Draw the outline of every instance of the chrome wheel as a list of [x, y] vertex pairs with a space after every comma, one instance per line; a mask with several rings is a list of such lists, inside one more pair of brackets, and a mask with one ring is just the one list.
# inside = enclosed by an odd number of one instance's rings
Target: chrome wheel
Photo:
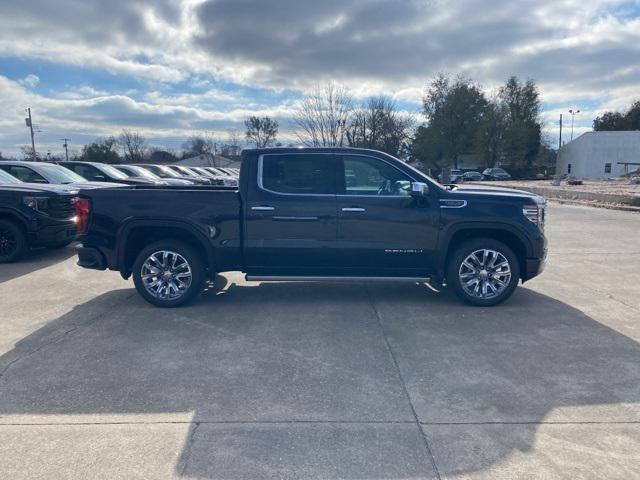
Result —
[[511, 278], [511, 268], [508, 260], [503, 254], [495, 250], [487, 249], [480, 249], [474, 251], [465, 258], [461, 264], [458, 273], [460, 283], [463, 289], [469, 296], [481, 299], [491, 299], [500, 295], [509, 285]]
[[189, 288], [192, 282], [192, 273], [190, 265], [184, 257], [178, 253], [167, 250], [160, 250], [149, 255], [142, 265], [140, 273], [140, 277], [147, 292], [156, 298], [164, 300], [174, 300], [181, 297]]

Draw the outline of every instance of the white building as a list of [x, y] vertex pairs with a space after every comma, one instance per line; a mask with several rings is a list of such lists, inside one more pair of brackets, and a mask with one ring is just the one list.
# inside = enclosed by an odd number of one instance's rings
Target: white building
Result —
[[558, 156], [556, 174], [565, 174], [579, 178], [611, 178], [618, 177], [627, 172], [637, 170], [640, 165], [623, 165], [633, 163], [640, 164], [640, 131], [601, 131], [597, 132], [588, 132], [563, 146]]

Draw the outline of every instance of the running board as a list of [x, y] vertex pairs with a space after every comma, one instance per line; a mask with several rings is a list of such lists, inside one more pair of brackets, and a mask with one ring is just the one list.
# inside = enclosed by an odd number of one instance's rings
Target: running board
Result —
[[409, 282], [428, 283], [431, 281], [430, 277], [380, 277], [358, 276], [281, 276], [245, 275], [245, 279], [248, 281], [274, 281], [281, 282], [285, 281], [316, 282], [367, 282], [372, 281], [391, 282], [395, 282], [399, 281], [404, 282]]

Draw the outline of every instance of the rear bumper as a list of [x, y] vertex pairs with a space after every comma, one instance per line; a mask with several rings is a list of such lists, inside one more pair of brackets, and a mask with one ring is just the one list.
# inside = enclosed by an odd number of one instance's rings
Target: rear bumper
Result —
[[86, 247], [81, 244], [76, 247], [76, 252], [78, 256], [77, 265], [88, 269], [105, 270], [107, 267], [107, 263], [105, 257], [98, 249], [91, 247]]

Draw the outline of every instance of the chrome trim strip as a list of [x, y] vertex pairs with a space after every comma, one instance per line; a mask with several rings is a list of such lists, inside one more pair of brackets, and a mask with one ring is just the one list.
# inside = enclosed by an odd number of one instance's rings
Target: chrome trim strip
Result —
[[268, 206], [255, 206], [251, 207], [251, 210], [256, 211], [274, 211], [275, 209], [274, 207]]
[[[440, 199], [440, 204], [441, 202], [440, 208], [454, 209], [463, 208], [467, 206], [467, 201], [465, 200], [445, 199]], [[448, 202], [446, 201], [459, 202], [461, 203], [458, 205], [442, 205], [442, 202]]]
[[355, 276], [346, 276], [342, 277], [330, 276], [280, 276], [250, 275], [245, 275], [245, 279], [248, 281], [291, 281], [314, 282], [357, 282], [378, 281], [389, 282], [393, 281], [416, 282], [425, 283], [430, 282], [431, 278], [429, 277], [377, 277]]
[[272, 220], [277, 221], [315, 221], [319, 220], [319, 216], [274, 216], [273, 215]]
[[347, 207], [340, 209], [344, 212], [365, 212], [366, 210], [365, 208], [355, 207]]

